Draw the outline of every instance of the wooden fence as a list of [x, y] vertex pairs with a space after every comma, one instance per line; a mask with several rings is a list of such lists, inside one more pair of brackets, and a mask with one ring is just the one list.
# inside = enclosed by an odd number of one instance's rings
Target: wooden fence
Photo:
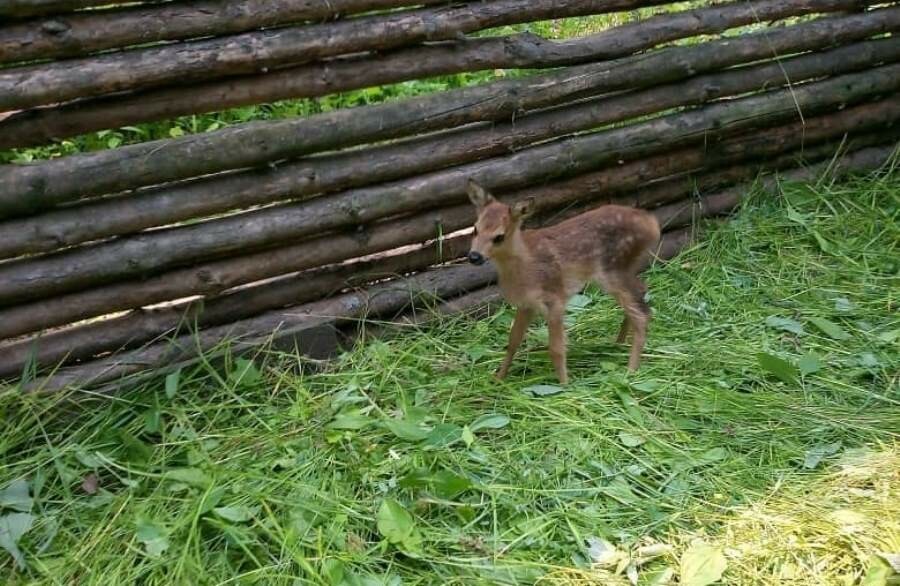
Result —
[[[833, 172], [876, 168], [892, 155], [900, 135], [900, 5], [862, 0], [750, 0], [676, 8], [664, 0], [486, 0], [458, 3], [430, 0], [181, 0], [109, 6], [111, 0], [0, 0], [0, 112], [0, 150], [42, 145], [85, 133], [252, 104], [309, 97], [454, 73], [512, 69], [547, 70], [411, 98], [279, 120], [244, 123], [208, 132], [24, 164], [0, 165], [0, 378], [24, 379], [23, 390], [57, 390], [75, 385], [106, 388], [193, 362], [200, 352], [254, 348], [267, 343], [297, 345], [310, 353], [335, 338], [334, 327], [362, 317], [396, 318], [401, 312], [446, 300], [437, 311], [455, 311], [496, 297], [492, 268], [448, 263], [464, 254], [474, 212], [465, 197], [465, 181], [471, 176], [510, 200], [534, 196], [544, 223], [612, 200], [653, 209], [666, 231], [659, 256], [671, 256], [689, 240], [696, 218], [728, 214], [762, 171], [778, 171], [801, 180], [826, 167]], [[624, 24], [561, 42], [526, 33], [471, 36], [480, 31], [535, 21], [618, 12], [633, 16]]]

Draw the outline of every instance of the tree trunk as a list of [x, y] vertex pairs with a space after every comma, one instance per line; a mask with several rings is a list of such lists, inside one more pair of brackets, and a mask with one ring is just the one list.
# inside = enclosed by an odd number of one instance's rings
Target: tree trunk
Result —
[[452, 6], [404, 11], [327, 23], [244, 33], [239, 35], [138, 49], [55, 63], [0, 70], [0, 111], [21, 109], [80, 98], [163, 85], [260, 72], [280, 66], [301, 64], [332, 56], [386, 50], [421, 42], [452, 39], [461, 34], [501, 26], [547, 19], [619, 11], [665, 3], [670, 0], [493, 0]]
[[332, 0], [325, 2], [314, 0], [194, 0], [157, 5], [147, 5], [77, 13], [11, 24], [0, 28], [0, 63], [71, 57], [108, 49], [115, 49], [169, 40], [178, 40], [231, 34], [306, 21], [329, 21], [348, 15], [371, 11], [445, 3], [447, 0]]
[[877, 95], [900, 90], [900, 64], [893, 64], [782, 90], [713, 104], [705, 107], [607, 131], [573, 137], [521, 151], [513, 155], [465, 165], [406, 181], [358, 189], [309, 201], [268, 208], [208, 222], [138, 235], [43, 257], [0, 264], [0, 305], [44, 298], [126, 278], [150, 274], [168, 268], [249, 249], [272, 246], [413, 211], [443, 205], [464, 199], [466, 181], [471, 177], [491, 188], [511, 188], [570, 174], [582, 173], [609, 161], [629, 155], [643, 154], [707, 140], [709, 136], [793, 121], [801, 110], [808, 116], [827, 108], [841, 107]]
[[841, 9], [859, 3], [854, 0], [765, 0], [751, 5], [744, 3], [715, 6], [655, 17], [584, 37], [556, 43], [528, 33], [503, 37], [489, 37], [418, 46], [377, 55], [367, 55], [338, 59], [256, 75], [90, 100], [20, 112], [0, 123], [0, 149], [35, 145], [96, 130], [282, 99], [320, 96], [337, 92], [432, 76], [482, 69], [547, 67], [617, 58], [673, 40], [703, 34], [711, 34], [760, 20], [771, 20], [811, 12], [824, 12]]
[[322, 114], [305, 119], [249, 124], [173, 140], [155, 141], [102, 152], [66, 157], [33, 165], [9, 165], [0, 167], [0, 216], [25, 213], [67, 201], [231, 169], [244, 168], [314, 152], [392, 138], [481, 121], [501, 119], [521, 111], [555, 104], [577, 96], [594, 95], [631, 87], [641, 87], [676, 80], [689, 75], [788, 52], [797, 52], [864, 38], [877, 33], [900, 28], [900, 6], [847, 17], [822, 19], [788, 28], [687, 47], [678, 47], [610, 64], [581, 66], [519, 80], [507, 80], [408, 100]]
[[[64, 13], [84, 8], [104, 6], [122, 3], [117, 0], [5, 0], [0, 6], [0, 16], [18, 17], [27, 17], [52, 14]], [[144, 0], [145, 4], [159, 3], [163, 0]]]
[[[700, 76], [680, 83], [525, 116], [512, 123], [452, 133], [285, 165], [275, 170], [255, 171], [204, 180], [55, 210], [42, 215], [0, 223], [0, 259], [55, 250], [63, 247], [261, 204], [398, 179], [509, 152], [538, 141], [676, 107], [699, 104], [712, 99], [783, 85], [788, 80], [795, 84], [805, 80], [868, 67], [872, 64], [900, 60], [900, 38], [887, 38], [707, 76]], [[862, 107], [855, 125], [888, 124], [900, 117], [900, 103], [885, 103], [876, 108]], [[844, 112], [839, 119], [852, 117]]]

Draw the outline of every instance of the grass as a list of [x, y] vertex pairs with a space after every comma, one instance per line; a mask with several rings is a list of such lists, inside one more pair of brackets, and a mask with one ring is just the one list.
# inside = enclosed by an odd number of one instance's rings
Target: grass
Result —
[[357, 347], [325, 371], [311, 372], [298, 357], [280, 355], [187, 371], [109, 400], [82, 394], [63, 399], [0, 393], [0, 545], [21, 550], [20, 568], [0, 550], [0, 572], [10, 584], [546, 584], [626, 584], [635, 573], [640, 584], [707, 583], [722, 572], [726, 584], [889, 584], [886, 554], [900, 553], [900, 318], [897, 311], [900, 262], [900, 174], [888, 171], [839, 184], [783, 185], [783, 198], [751, 196], [735, 221], [713, 229], [702, 243], [648, 274], [655, 317], [643, 368], [637, 375], [625, 374], [626, 348], [609, 343], [621, 318], [609, 300], [590, 290], [571, 305], [570, 387], [554, 387], [544, 328], [534, 327], [508, 381], [499, 384], [489, 377], [500, 361], [512, 313], [507, 309], [478, 322], [459, 318]]

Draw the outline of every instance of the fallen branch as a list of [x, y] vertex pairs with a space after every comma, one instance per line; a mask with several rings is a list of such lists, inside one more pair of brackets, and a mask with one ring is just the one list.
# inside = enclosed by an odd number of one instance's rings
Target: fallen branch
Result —
[[353, 89], [481, 69], [550, 67], [618, 58], [677, 39], [720, 32], [734, 27], [761, 21], [769, 21], [810, 12], [830, 12], [861, 4], [858, 0], [764, 0], [720, 5], [654, 17], [587, 36], [560, 42], [552, 42], [529, 33], [500, 37], [486, 37], [422, 45], [379, 54], [356, 56], [224, 80], [138, 92], [122, 96], [104, 97], [20, 112], [0, 125], [0, 149], [36, 145], [87, 132], [191, 114], [291, 98], [315, 97]]
[[[284, 165], [277, 169], [204, 179], [179, 186], [162, 188], [55, 210], [42, 215], [1, 223], [0, 258], [53, 251], [59, 248], [229, 211], [289, 198], [300, 198], [317, 193], [357, 187], [361, 184], [384, 182], [506, 153], [535, 142], [681, 106], [701, 104], [709, 100], [792, 83], [867, 68], [873, 64], [900, 60], [900, 38], [888, 38], [710, 75], [694, 77], [688, 81], [525, 116], [512, 123], [456, 132]], [[900, 103], [862, 110], [855, 124], [862, 126], [887, 123], [900, 117]]]
[[480, 121], [501, 119], [520, 111], [546, 106], [587, 94], [597, 94], [630, 87], [644, 87], [782, 53], [797, 52], [855, 40], [900, 28], [900, 7], [890, 7], [858, 15], [822, 19], [782, 29], [688, 47], [674, 47], [652, 54], [599, 65], [580, 66], [520, 80], [506, 80], [403, 101], [327, 113], [298, 120], [245, 124], [214, 132], [163, 141], [154, 141], [113, 150], [61, 158], [34, 165], [0, 165], [0, 215], [23, 214], [68, 201], [232, 169], [250, 167], [306, 154]]
[[347, 287], [358, 287], [370, 281], [401, 275], [463, 256], [468, 247], [468, 237], [455, 237], [405, 253], [380, 257], [303, 272], [210, 299], [202, 299], [159, 308], [132, 311], [126, 315], [57, 331], [11, 344], [0, 344], [0, 378], [21, 374], [32, 363], [44, 366], [86, 360], [101, 354], [118, 351], [183, 334], [187, 331], [236, 321], [281, 307], [314, 301], [337, 293]]
[[381, 51], [422, 42], [451, 39], [461, 34], [494, 27], [548, 19], [628, 10], [668, 2], [668, 0], [493, 0], [451, 6], [395, 12], [328, 23], [251, 32], [224, 37], [131, 50], [60, 62], [0, 70], [0, 111], [21, 109], [80, 98], [170, 84], [260, 72], [280, 66], [301, 64], [328, 57], [370, 51]]
[[[122, 4], [119, 0], [5, 0], [0, 6], [0, 16], [23, 17], [63, 13], [85, 8]], [[142, 0], [147, 4], [157, 3], [164, 0]]]
[[808, 114], [857, 102], [871, 96], [900, 90], [900, 64], [893, 64], [782, 90], [713, 104], [696, 110], [669, 115], [646, 122], [594, 134], [582, 135], [524, 150], [510, 156], [462, 166], [406, 181], [354, 190], [301, 203], [268, 208], [205, 223], [149, 233], [45, 257], [0, 264], [0, 305], [44, 298], [124, 278], [141, 275], [242, 250], [265, 247], [431, 207], [440, 206], [464, 199], [466, 181], [471, 177], [492, 188], [510, 188], [588, 170], [622, 156], [650, 153], [701, 141], [724, 131], [733, 132], [791, 121], [802, 111]]
[[0, 27], [0, 63], [4, 63], [78, 56], [98, 51], [159, 42], [230, 34], [305, 21], [326, 21], [364, 12], [443, 3], [447, 0], [330, 0], [326, 2], [311, 0], [193, 0], [184, 2], [144, 5], [68, 14], [16, 23]]

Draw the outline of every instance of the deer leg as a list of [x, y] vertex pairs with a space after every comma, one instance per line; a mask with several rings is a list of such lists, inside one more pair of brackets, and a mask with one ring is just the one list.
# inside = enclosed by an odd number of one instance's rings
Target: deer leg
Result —
[[549, 353], [558, 378], [561, 384], [567, 384], [568, 380], [567, 372], [566, 355], [566, 336], [564, 320], [564, 305], [554, 305], [548, 312], [549, 346]]
[[616, 343], [620, 344], [625, 342], [630, 329], [630, 321], [628, 315], [626, 313], [616, 338]]
[[518, 308], [516, 313], [513, 324], [510, 331], [508, 347], [502, 363], [496, 374], [497, 379], [503, 379], [507, 374], [513, 359], [524, 338], [528, 326], [533, 318], [533, 310]]
[[629, 359], [628, 366], [631, 371], [636, 371], [639, 367], [642, 353], [646, 340], [648, 326], [651, 318], [651, 310], [644, 300], [644, 295], [646, 291], [646, 285], [636, 276], [630, 279], [629, 287], [622, 293], [620, 301], [632, 326], [634, 333]]

